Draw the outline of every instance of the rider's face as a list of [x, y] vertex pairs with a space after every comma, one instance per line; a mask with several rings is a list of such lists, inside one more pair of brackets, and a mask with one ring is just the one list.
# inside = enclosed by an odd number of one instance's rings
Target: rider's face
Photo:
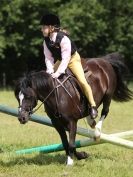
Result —
[[49, 35], [50, 31], [50, 27], [46, 25], [43, 25], [41, 29], [42, 32], [44, 37], [50, 36]]

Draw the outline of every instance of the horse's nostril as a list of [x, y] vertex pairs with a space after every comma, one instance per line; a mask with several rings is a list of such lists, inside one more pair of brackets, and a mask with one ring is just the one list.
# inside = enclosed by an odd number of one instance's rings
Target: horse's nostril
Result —
[[25, 121], [25, 117], [20, 117], [17, 119], [21, 122]]
[[22, 117], [22, 120], [25, 121], [25, 117]]

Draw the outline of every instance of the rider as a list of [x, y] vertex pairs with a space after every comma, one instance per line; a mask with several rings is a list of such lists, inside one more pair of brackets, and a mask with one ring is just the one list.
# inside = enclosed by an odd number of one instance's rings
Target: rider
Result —
[[60, 28], [60, 22], [59, 17], [53, 14], [47, 14], [42, 17], [41, 22], [42, 27], [41, 30], [43, 34], [44, 38], [43, 46], [44, 50], [45, 59], [46, 67], [46, 72], [52, 75], [52, 77], [57, 79], [61, 74], [65, 73], [65, 71], [68, 67], [72, 72], [75, 76], [79, 82], [83, 91], [91, 106], [90, 110], [90, 114], [93, 119], [97, 117], [98, 114], [90, 85], [87, 83], [81, 63], [81, 59], [78, 53], [74, 44], [66, 33], [62, 32]]

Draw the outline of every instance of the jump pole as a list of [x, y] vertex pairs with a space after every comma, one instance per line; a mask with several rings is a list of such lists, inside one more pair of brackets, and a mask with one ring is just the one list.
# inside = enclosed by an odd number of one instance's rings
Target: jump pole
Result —
[[[51, 144], [53, 145], [41, 146], [35, 147], [27, 149], [23, 149], [15, 151], [16, 154], [29, 154], [35, 152], [49, 153], [53, 152], [62, 151], [64, 150], [64, 148], [62, 144]], [[89, 139], [78, 140], [75, 142], [76, 148], [82, 148], [80, 147], [90, 146], [98, 144], [100, 144], [95, 141], [94, 140], [93, 138], [89, 138]], [[100, 142], [101, 145], [103, 142]]]
[[[61, 144], [51, 144], [53, 145], [41, 146], [35, 147], [27, 149], [23, 149], [15, 151], [16, 154], [29, 154], [35, 152], [39, 152], [48, 153], [60, 151], [64, 150], [63, 145]], [[76, 148], [79, 148], [89, 146], [101, 144], [106, 143], [108, 143], [102, 140], [100, 140], [100, 142], [95, 141], [94, 138], [88, 138], [86, 139], [78, 140], [75, 142]], [[109, 135], [109, 136], [113, 136], [122, 137], [133, 135], [133, 131], [129, 131], [125, 132], [119, 133]]]
[[[108, 142], [112, 144], [117, 144], [115, 145], [123, 146], [128, 148], [133, 149], [133, 142], [131, 141], [125, 140], [117, 136], [121, 134], [122, 133], [120, 133], [109, 135], [101, 133], [100, 142], [99, 144], [102, 143]], [[86, 143], [86, 146], [90, 145], [90, 144], [94, 145], [92, 144], [98, 144], [98, 143], [94, 141], [94, 130], [85, 129], [85, 128], [78, 127], [77, 130], [77, 134], [87, 137], [91, 137], [91, 139], [87, 139], [85, 145]], [[48, 118], [36, 115], [32, 115], [30, 119], [31, 121], [35, 122], [49, 126], [53, 127], [50, 119], [48, 119]], [[18, 110], [16, 109], [11, 108], [6, 106], [0, 105], [0, 112], [4, 113], [17, 117], [18, 115]], [[128, 134], [127, 132], [123, 132], [122, 135], [123, 136], [125, 135], [123, 134]], [[133, 135], [133, 131], [130, 131], [130, 135]], [[79, 141], [76, 143], [79, 144], [79, 143]], [[83, 145], [79, 146], [81, 147]], [[88, 145], [87, 143], [88, 140]], [[84, 144], [82, 143], [81, 143], [80, 144]]]

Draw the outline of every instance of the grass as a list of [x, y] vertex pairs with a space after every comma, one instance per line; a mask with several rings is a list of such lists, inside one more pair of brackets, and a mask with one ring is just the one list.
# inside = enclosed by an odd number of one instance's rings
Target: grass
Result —
[[[60, 152], [48, 154], [36, 153], [31, 154], [27, 155], [17, 155], [14, 153], [10, 153], [10, 152], [28, 147], [52, 144], [55, 143], [60, 143], [60, 139], [56, 131], [52, 128], [42, 125], [31, 122], [25, 125], [20, 125], [17, 119], [11, 116], [1, 113], [0, 114], [0, 177], [53, 177], [51, 176], [60, 177], [104, 177], [102, 176], [110, 177], [132, 177], [133, 173], [133, 151], [129, 149], [124, 148], [109, 144], [104, 144], [100, 145], [81, 148], [80, 151], [85, 151], [90, 154], [89, 158], [78, 162], [75, 158], [75, 164], [71, 167], [67, 167], [65, 164], [66, 157], [64, 152]], [[103, 127], [103, 133], [112, 133], [124, 131], [133, 129], [133, 117], [132, 119], [133, 111], [133, 101], [125, 103], [120, 103], [112, 102], [110, 108], [110, 112], [107, 119], [105, 121]], [[8, 91], [0, 90], [0, 104], [7, 105], [14, 108], [18, 106], [17, 102], [12, 91]], [[78, 125], [86, 128], [86, 124], [82, 119]], [[42, 107], [38, 112], [39, 115], [45, 115]], [[78, 139], [84, 138], [80, 136], [77, 136], [77, 140]]]

